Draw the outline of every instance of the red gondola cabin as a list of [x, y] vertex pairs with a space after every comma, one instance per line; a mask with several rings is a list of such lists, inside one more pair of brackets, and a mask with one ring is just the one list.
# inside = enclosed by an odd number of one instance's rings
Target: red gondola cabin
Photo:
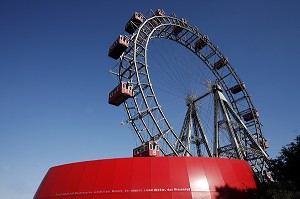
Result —
[[165, 16], [165, 12], [161, 9], [157, 9], [157, 10], [154, 14], [153, 16], [159, 16], [157, 17], [155, 17], [150, 20], [150, 24], [151, 23], [153, 27], [158, 26], [160, 23], [161, 25], [161, 18], [160, 18], [161, 16]]
[[218, 70], [225, 66], [228, 62], [227, 58], [222, 58], [214, 64], [214, 69], [217, 69]]
[[157, 9], [154, 15], [157, 16], [165, 16], [165, 12], [161, 9]]
[[142, 14], [137, 12], [135, 12], [131, 18], [127, 23], [125, 26], [125, 31], [131, 34], [135, 33], [134, 32], [140, 25], [143, 21]]
[[253, 120], [254, 118], [258, 118], [259, 116], [259, 114], [257, 110], [253, 110], [253, 112], [251, 111], [243, 115], [244, 122], [245, 121], [247, 122]]
[[152, 141], [149, 141], [138, 147], [133, 150], [133, 157], [159, 157], [160, 155], [160, 151], [159, 146], [156, 142]]
[[109, 104], [111, 104], [117, 106], [118, 106], [124, 102], [129, 98], [133, 96], [133, 88], [131, 83], [125, 82], [121, 82], [118, 86], [113, 89], [109, 94]]
[[206, 36], [201, 37], [196, 43], [195, 41], [195, 50], [198, 51], [200, 50], [207, 45], [208, 41], [208, 37]]
[[240, 92], [244, 89], [246, 89], [245, 85], [243, 82], [242, 84], [238, 84], [234, 86], [229, 89], [231, 92], [231, 93], [236, 94]]
[[108, 56], [114, 59], [118, 59], [122, 54], [129, 46], [130, 40], [127, 36], [121, 35], [117, 38], [117, 39], [112, 45], [109, 49]]
[[184, 24], [187, 23], [187, 20], [183, 18], [182, 17], [181, 21], [179, 21], [180, 26], [174, 26], [173, 29], [172, 33], [177, 36], [183, 29]]

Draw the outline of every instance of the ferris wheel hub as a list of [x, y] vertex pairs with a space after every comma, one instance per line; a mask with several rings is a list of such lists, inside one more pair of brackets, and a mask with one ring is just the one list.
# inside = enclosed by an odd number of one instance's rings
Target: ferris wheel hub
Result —
[[213, 84], [212, 87], [212, 91], [214, 92], [218, 91], [223, 92], [223, 91], [221, 87], [219, 84]]
[[195, 103], [195, 101], [197, 98], [192, 94], [188, 94], [185, 100], [186, 100], [186, 106], [189, 106]]
[[[114, 43], [109, 50], [109, 56], [120, 61], [118, 69], [111, 74], [118, 76], [118, 82], [131, 82], [132, 86], [129, 93], [124, 91], [110, 92], [110, 102], [118, 105], [123, 103], [129, 118], [127, 123], [130, 123], [142, 143], [154, 139], [161, 145], [160, 154], [167, 156], [171, 154], [178, 156], [190, 155], [216, 157], [234, 157], [242, 159], [247, 159], [259, 177], [263, 177], [263, 172], [268, 168], [268, 156], [265, 151], [266, 148], [258, 115], [244, 84], [230, 64], [228, 60], [208, 38], [195, 27], [191, 26], [185, 19], [178, 18], [174, 15], [169, 16], [160, 9], [155, 12], [151, 12], [147, 17], [138, 12], [134, 13], [126, 25], [125, 30], [132, 35], [128, 36], [121, 35]], [[208, 68], [198, 67], [198, 61], [187, 56], [179, 57], [179, 53], [173, 52], [169, 54], [169, 49], [173, 49], [161, 42], [156, 43], [153, 39], [167, 39], [183, 46], [199, 58]], [[181, 114], [183, 108], [174, 103], [177, 96], [186, 101], [187, 110], [182, 125], [178, 124], [178, 118], [182, 115], [174, 113], [179, 109]], [[153, 81], [163, 101], [159, 101], [153, 87]], [[153, 51], [156, 44], [162, 44], [158, 50], [166, 50], [162, 53]], [[149, 69], [154, 78], [150, 81]], [[199, 95], [202, 88], [207, 92]], [[202, 83], [202, 76], [207, 81]], [[171, 54], [176, 54], [176, 57], [168, 56]], [[224, 123], [227, 128], [221, 128]], [[148, 45], [150, 41], [155, 45]], [[176, 67], [181, 64], [185, 67]], [[156, 54], [160, 59], [156, 60]], [[209, 140], [209, 136], [214, 137]]]

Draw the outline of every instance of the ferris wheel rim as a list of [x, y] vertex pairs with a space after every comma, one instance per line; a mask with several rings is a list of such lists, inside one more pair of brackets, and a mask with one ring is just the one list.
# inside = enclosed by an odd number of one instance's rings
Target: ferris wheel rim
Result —
[[[181, 20], [177, 18], [169, 16], [154, 16], [150, 18], [149, 18], [139, 27], [138, 32], [135, 36], [134, 39], [134, 47], [136, 50], [137, 46], [137, 42], [138, 36], [140, 33], [141, 28], [150, 21], [156, 18], [169, 18], [176, 21]], [[234, 99], [233, 95], [229, 92], [229, 88], [223, 80], [214, 73], [214, 76], [218, 79], [222, 86], [225, 90], [226, 94], [231, 98]], [[235, 78], [238, 83], [243, 84], [243, 83], [230, 63], [228, 62], [226, 65], [229, 69], [231, 72], [230, 76], [231, 75]], [[153, 29], [149, 35], [147, 35], [147, 38], [146, 47], [151, 39], [150, 37], [156, 29], [162, 26], [167, 26], [172, 25], [173, 27], [176, 26], [180, 26], [180, 25], [173, 23], [174, 24], [168, 23], [164, 23], [166, 24], [160, 24]], [[242, 91], [243, 92], [249, 106], [249, 109], [254, 110], [255, 110], [255, 108], [253, 104], [250, 96], [245, 88], [243, 88]], [[198, 29], [191, 26], [186, 22], [191, 29], [186, 29], [186, 27], [181, 27], [188, 31], [193, 30], [198, 37], [199, 40], [200, 36], [205, 36], [205, 35], [201, 33]], [[226, 58], [210, 40], [209, 39], [208, 44], [208, 45], [215, 49], [216, 54], [221, 58]], [[209, 63], [209, 64], [199, 57], [201, 60], [203, 62], [207, 65], [212, 72], [216, 72], [216, 70], [211, 67], [208, 66], [213, 64]], [[253, 119], [255, 120], [255, 124], [259, 125], [259, 129], [262, 123], [260, 122], [258, 116]], [[137, 66], [136, 55], [134, 55], [134, 62], [135, 70], [137, 71], [139, 70]], [[237, 111], [237, 109], [236, 102], [233, 101], [235, 100], [230, 100], [230, 102]], [[150, 81], [150, 76], [148, 72], [149, 80], [149, 85], [154, 94], [154, 90]], [[176, 42], [180, 44], [183, 44], [179, 42], [170, 38], [163, 37], [165, 38]], [[191, 48], [187, 48], [187, 46], [183, 46], [185, 47], [196, 55], [197, 55]], [[144, 91], [143, 90], [140, 83], [138, 83], [139, 87], [140, 87], [141, 91]], [[146, 68], [148, 68], [148, 64], [146, 63], [145, 64]], [[159, 104], [157, 98], [155, 98], [157, 101], [158, 108]], [[145, 56], [145, 63], [146, 61], [147, 63], [147, 58]], [[144, 99], [145, 104], [147, 100], [144, 97]], [[167, 116], [164, 116], [166, 120], [167, 120]], [[122, 76], [120, 76], [120, 81], [122, 78]], [[143, 92], [140, 93], [144, 96]], [[144, 55], [147, 56], [147, 53]], [[163, 113], [162, 109], [161, 112]], [[135, 73], [138, 74], [138, 72]], [[138, 75], [137, 78], [139, 78]]]
[[[152, 139], [163, 139], [173, 151], [173, 155], [177, 155], [176, 150], [172, 149], [172, 143], [168, 142], [165, 136], [166, 133], [171, 133], [176, 137], [177, 135], [160, 106], [160, 104], [155, 94], [155, 89], [153, 89], [148, 69], [148, 63], [147, 54], [148, 44], [154, 37], [150, 37], [161, 27], [167, 26], [183, 28], [187, 33], [192, 33], [195, 37], [193, 40], [206, 36], [196, 28], [190, 25], [186, 22], [182, 26], [182, 21], [176, 17], [168, 16], [153, 16], [145, 19], [131, 39], [133, 41], [134, 45], [124, 52], [120, 59], [119, 76], [119, 81], [130, 80], [130, 78], [122, 76], [127, 71], [122, 68], [123, 62], [128, 62], [130, 66], [135, 70], [132, 75], [136, 77], [137, 82], [132, 82], [136, 86], [135, 88], [139, 91], [132, 97], [135, 107], [134, 106], [135, 112], [130, 112], [133, 108], [129, 106], [127, 101], [124, 102], [125, 108], [129, 118], [128, 121], [133, 127], [142, 143], [146, 142], [145, 141], [140, 133], [141, 131], [146, 130]], [[237, 101], [231, 93], [224, 79], [229, 76], [234, 78], [238, 84], [243, 84], [236, 72], [228, 61], [225, 66], [231, 73], [225, 77], [219, 75], [217, 69], [214, 69], [213, 64], [202, 54], [199, 55], [192, 46], [188, 46], [174, 37], [168, 37], [165, 35], [157, 35], [157, 38], [164, 38], [175, 42], [184, 46], [198, 57], [211, 71], [218, 81], [218, 82], [224, 90], [229, 98], [230, 103], [233, 107], [241, 116], [243, 112], [238, 109]], [[143, 118], [143, 115], [150, 115], [151, 118], [159, 131], [160, 135], [153, 135], [147, 125]], [[160, 128], [156, 119], [151, 113], [155, 109], [160, 113], [168, 128], [167, 132]], [[256, 110], [253, 104], [250, 96], [245, 88], [242, 88], [243, 95], [248, 105], [248, 109], [252, 114]], [[254, 125], [257, 137], [262, 136], [261, 124], [258, 117], [254, 117], [253, 125]], [[150, 106], [144, 92], [145, 88], [150, 88], [156, 106]], [[213, 50], [215, 55], [221, 59], [226, 58], [209, 39], [207, 45]], [[143, 69], [146, 74], [144, 76], [147, 80], [147, 85], [140, 81], [140, 70]], [[140, 121], [146, 129], [141, 129], [135, 124], [135, 119]], [[147, 27], [147, 25], [152, 26], [152, 30], [148, 33], [143, 32], [143, 27]], [[141, 54], [144, 56], [144, 64], [136, 58]], [[149, 22], [154, 20], [158, 20], [159, 24], [155, 26]], [[146, 37], [146, 43], [140, 41], [139, 35], [144, 35], [140, 37]], [[142, 98], [143, 110], [138, 98], [139, 94]], [[163, 155], [171, 155], [162, 149], [161, 148]], [[132, 53], [133, 50], [133, 55], [130, 60], [127, 56]], [[144, 52], [138, 49], [139, 48], [144, 49]], [[135, 116], [134, 113], [138, 113]], [[193, 154], [189, 152], [191, 156]]]

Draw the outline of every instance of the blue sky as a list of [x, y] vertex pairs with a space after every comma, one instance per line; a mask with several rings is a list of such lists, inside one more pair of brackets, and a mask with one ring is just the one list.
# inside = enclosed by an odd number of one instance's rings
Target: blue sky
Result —
[[300, 15], [299, 11], [300, 3], [296, 0], [284, 1], [191, 1], [125, 1], [95, 1], [53, 0], [37, 1], [0, 1], [0, 7], [0, 162], [0, 192], [3, 198], [18, 199], [32, 198], [40, 182], [49, 168], [56, 165], [86, 160], [121, 157], [130, 157], [133, 149], [139, 144], [135, 135], [128, 126], [122, 126], [121, 121], [127, 119], [122, 107], [117, 108], [107, 104], [108, 93], [117, 82], [108, 72], [117, 62], [107, 57], [107, 50], [118, 35], [122, 33], [124, 26], [135, 10], [146, 14], [150, 9], [163, 8], [168, 14], [175, 13], [179, 17], [187, 18], [190, 24], [196, 26], [211, 39], [230, 60], [240, 77], [247, 85], [247, 89], [260, 113], [264, 135], [268, 139], [270, 147], [268, 151], [271, 157], [276, 157], [281, 147], [291, 142], [300, 133], [299, 77]]

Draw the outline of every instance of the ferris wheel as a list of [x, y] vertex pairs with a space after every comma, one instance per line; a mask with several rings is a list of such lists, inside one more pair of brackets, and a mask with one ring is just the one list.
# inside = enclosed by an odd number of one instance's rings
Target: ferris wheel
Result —
[[174, 14], [168, 17], [163, 10], [159, 9], [155, 12], [151, 11], [145, 15], [136, 11], [125, 26], [126, 35], [120, 35], [110, 48], [107, 55], [119, 61], [110, 72], [117, 77], [118, 82], [116, 87], [109, 94], [109, 103], [118, 106], [123, 103], [129, 119], [123, 122], [131, 125], [141, 143], [149, 141], [154, 141], [159, 144], [161, 154], [168, 156], [200, 156], [233, 158], [247, 160], [257, 175], [261, 180], [265, 178], [269, 162], [269, 157], [266, 151], [268, 147], [267, 141], [263, 135], [262, 128], [258, 112], [253, 103], [244, 83], [231, 65], [228, 60], [211, 41], [208, 36], [199, 31], [199, 29], [189, 24], [186, 19], [177, 18]]

